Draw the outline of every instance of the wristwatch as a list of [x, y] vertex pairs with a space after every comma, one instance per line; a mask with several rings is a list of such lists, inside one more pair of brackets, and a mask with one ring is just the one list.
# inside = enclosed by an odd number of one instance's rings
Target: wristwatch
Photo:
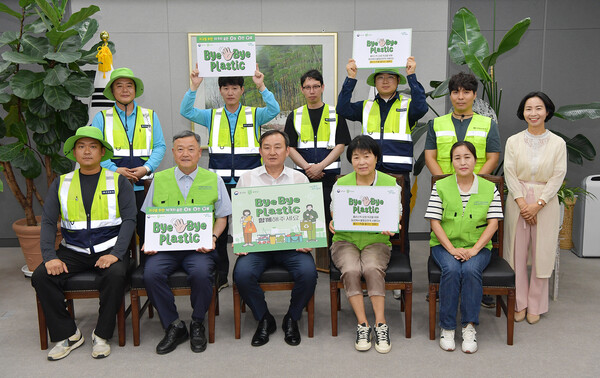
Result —
[[542, 201], [540, 198], [537, 202], [538, 205], [543, 207], [544, 205], [543, 201]]

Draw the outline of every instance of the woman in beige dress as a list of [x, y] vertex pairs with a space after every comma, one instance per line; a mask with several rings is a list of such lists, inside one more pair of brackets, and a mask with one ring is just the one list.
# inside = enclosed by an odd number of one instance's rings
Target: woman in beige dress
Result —
[[[506, 203], [504, 245], [506, 250], [504, 256], [515, 271], [516, 297], [515, 321], [527, 320], [530, 324], [538, 323], [540, 315], [548, 311], [548, 282], [553, 270], [559, 229], [560, 207], [556, 195], [566, 175], [567, 154], [565, 141], [545, 128], [545, 123], [553, 116], [555, 106], [544, 92], [531, 92], [522, 99], [517, 112], [518, 118], [527, 122], [527, 129], [509, 138], [506, 143], [504, 163], [504, 172], [509, 192]], [[528, 281], [527, 261], [532, 264], [531, 277]]]

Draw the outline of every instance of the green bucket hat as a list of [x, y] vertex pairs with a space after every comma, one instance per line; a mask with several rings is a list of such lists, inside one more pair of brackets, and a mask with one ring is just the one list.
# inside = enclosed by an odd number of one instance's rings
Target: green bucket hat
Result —
[[124, 67], [113, 70], [111, 74], [110, 80], [105, 87], [103, 92], [104, 96], [110, 100], [115, 101], [116, 100], [112, 92], [112, 88], [111, 87], [114, 81], [120, 78], [126, 78], [130, 79], [134, 81], [136, 90], [135, 97], [136, 98], [142, 95], [144, 90], [144, 86], [142, 80], [134, 76], [134, 75], [131, 69]]
[[367, 84], [371, 86], [375, 87], [375, 76], [382, 73], [387, 73], [397, 75], [399, 84], [406, 84], [407, 82], [406, 78], [401, 74], [398, 68], [377, 68], [367, 79]]
[[78, 140], [86, 137], [95, 139], [99, 141], [105, 148], [105, 154], [101, 161], [104, 161], [113, 158], [113, 149], [111, 145], [103, 139], [103, 135], [101, 130], [95, 127], [91, 126], [83, 126], [77, 130], [75, 135], [68, 138], [64, 144], [63, 151], [65, 156], [71, 160], [76, 161], [73, 152], [77, 139]]

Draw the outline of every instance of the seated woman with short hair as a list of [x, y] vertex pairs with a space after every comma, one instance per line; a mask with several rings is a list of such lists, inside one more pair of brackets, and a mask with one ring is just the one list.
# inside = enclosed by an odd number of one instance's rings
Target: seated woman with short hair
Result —
[[440, 347], [444, 350], [452, 352], [455, 348], [454, 337], [458, 304], [460, 298], [462, 333], [462, 351], [466, 353], [475, 353], [477, 349], [476, 331], [474, 326], [479, 324], [480, 305], [483, 293], [482, 282], [482, 272], [490, 262], [492, 245], [491, 239], [498, 228], [498, 219], [503, 218], [500, 195], [494, 183], [477, 176], [473, 172], [477, 157], [475, 147], [469, 141], [460, 141], [452, 146], [450, 154], [455, 174], [437, 181], [432, 190], [425, 217], [430, 220], [432, 232], [430, 242], [432, 257], [442, 271], [439, 290], [441, 336]]
[[[375, 334], [375, 349], [380, 353], [388, 353], [391, 349], [391, 343], [389, 337], [389, 329], [386, 323], [384, 312], [385, 298], [385, 272], [391, 256], [391, 243], [389, 239], [395, 234], [386, 230], [380, 233], [370, 232], [335, 232], [332, 220], [329, 226], [330, 231], [334, 234], [331, 249], [331, 255], [332, 261], [341, 272], [346, 294], [358, 321], [355, 348], [359, 351], [368, 351], [371, 347], [372, 330]], [[357, 136], [349, 145], [347, 151], [347, 158], [352, 164], [354, 172], [338, 179], [332, 192], [332, 198], [338, 185], [375, 186], [396, 186], [396, 181], [394, 177], [375, 170], [376, 163], [381, 155], [379, 145], [370, 136]], [[367, 289], [375, 315], [375, 326], [371, 328], [366, 317], [361, 282], [361, 277], [365, 278]]]

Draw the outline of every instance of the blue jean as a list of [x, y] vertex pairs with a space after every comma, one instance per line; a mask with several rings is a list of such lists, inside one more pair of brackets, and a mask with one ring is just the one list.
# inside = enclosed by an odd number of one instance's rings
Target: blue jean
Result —
[[479, 324], [479, 318], [480, 306], [483, 293], [482, 284], [482, 273], [489, 263], [491, 258], [491, 251], [484, 247], [477, 255], [464, 262], [457, 260], [442, 245], [432, 246], [432, 257], [442, 271], [439, 289], [440, 315], [440, 326], [444, 329], [452, 330], [456, 328], [456, 316], [460, 296], [461, 323], [463, 327], [470, 323]]
[[263, 291], [258, 284], [258, 279], [267, 268], [274, 265], [278, 265], [288, 270], [294, 281], [288, 313], [297, 322], [301, 317], [302, 311], [314, 293], [317, 280], [317, 272], [312, 254], [290, 250], [292, 251], [262, 252], [256, 252], [245, 255], [239, 256], [234, 267], [233, 277], [242, 298], [252, 311], [255, 319], [259, 321], [269, 312]]

